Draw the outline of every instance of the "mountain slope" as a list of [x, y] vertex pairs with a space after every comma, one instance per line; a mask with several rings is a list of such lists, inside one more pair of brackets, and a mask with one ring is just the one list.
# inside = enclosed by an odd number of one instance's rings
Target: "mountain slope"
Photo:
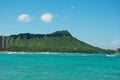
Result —
[[47, 51], [52, 52], [75, 52], [90, 53], [95, 53], [93, 52], [102, 53], [107, 52], [107, 50], [101, 49], [97, 47], [95, 47], [86, 43], [82, 41], [80, 41], [75, 38], [67, 31], [63, 30], [64, 31], [57, 31], [53, 33], [49, 34], [33, 34], [27, 33], [16, 35], [12, 35], [8, 37], [8, 44], [9, 46], [8, 50], [13, 51], [42, 51], [49, 52]]

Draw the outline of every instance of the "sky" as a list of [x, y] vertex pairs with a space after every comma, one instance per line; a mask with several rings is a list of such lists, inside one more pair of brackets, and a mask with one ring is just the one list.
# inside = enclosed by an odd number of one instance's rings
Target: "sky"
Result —
[[120, 0], [0, 0], [0, 35], [3, 35], [8, 36], [12, 34], [27, 33], [42, 34], [46, 34], [54, 32], [58, 30], [68, 30], [73, 36], [79, 40], [86, 42], [97, 47], [108, 49], [113, 49], [120, 48]]

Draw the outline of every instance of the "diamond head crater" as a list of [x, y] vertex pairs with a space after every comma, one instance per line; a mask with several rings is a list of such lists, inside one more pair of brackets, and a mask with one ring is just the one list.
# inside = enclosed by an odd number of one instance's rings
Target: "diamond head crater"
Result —
[[[78, 53], [115, 53], [115, 51], [113, 50], [107, 49], [103, 49], [89, 44], [83, 41], [77, 39], [73, 36], [66, 30], [61, 30], [63, 31], [58, 31], [48, 34], [37, 34], [25, 33], [21, 33], [16, 35], [4, 36], [5, 42], [3, 39], [2, 41], [2, 36], [1, 39], [1, 46], [0, 50], [3, 51], [17, 51], [34, 52], [61, 52]], [[3, 40], [4, 42], [2, 42]]]

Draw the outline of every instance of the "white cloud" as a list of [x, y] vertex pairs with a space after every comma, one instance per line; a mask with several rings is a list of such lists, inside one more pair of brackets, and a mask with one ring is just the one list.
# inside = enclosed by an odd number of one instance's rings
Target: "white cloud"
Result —
[[99, 42], [98, 45], [106, 45], [107, 43], [106, 44], [103, 42]]
[[105, 49], [114, 49], [115, 51], [116, 48], [120, 48], [120, 40], [114, 40], [112, 41], [106, 42], [100, 41], [102, 42], [94, 42], [90, 43], [92, 42], [87, 42], [87, 43], [92, 45], [98, 47]]
[[120, 40], [115, 40], [110, 43], [115, 46], [120, 46]]
[[[109, 44], [106, 42], [98, 42], [93, 44], [94, 46], [107, 49]], [[109, 45], [109, 47], [110, 47], [110, 46]]]
[[29, 22], [34, 19], [30, 16], [26, 14], [22, 14], [18, 17], [18, 21], [23, 22]]
[[72, 6], [71, 5], [71, 9], [74, 9], [76, 7]]
[[49, 23], [53, 20], [53, 15], [50, 13], [46, 13], [44, 14], [39, 18], [43, 21]]

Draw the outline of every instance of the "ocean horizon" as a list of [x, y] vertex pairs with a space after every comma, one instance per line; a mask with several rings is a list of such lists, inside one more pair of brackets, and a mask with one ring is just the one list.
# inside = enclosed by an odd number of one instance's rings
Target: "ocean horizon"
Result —
[[120, 54], [100, 54], [96, 53], [92, 54], [72, 53], [60, 53], [54, 52], [56, 53], [48, 52], [0, 52], [0, 80], [120, 80]]

